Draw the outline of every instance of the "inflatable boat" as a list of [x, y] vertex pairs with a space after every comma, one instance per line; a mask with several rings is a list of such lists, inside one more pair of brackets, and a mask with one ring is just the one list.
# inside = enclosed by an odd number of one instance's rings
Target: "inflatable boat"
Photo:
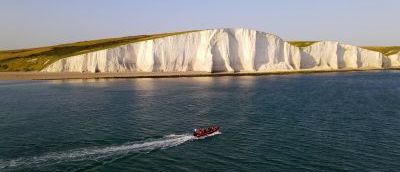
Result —
[[194, 130], [193, 135], [193, 136], [198, 137], [202, 137], [207, 136], [219, 131], [220, 127], [215, 125], [207, 128], [199, 128]]

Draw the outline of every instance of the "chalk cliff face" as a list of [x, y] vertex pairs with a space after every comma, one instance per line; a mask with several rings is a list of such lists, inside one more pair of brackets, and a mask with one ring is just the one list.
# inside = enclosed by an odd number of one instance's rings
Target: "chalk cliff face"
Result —
[[270, 34], [244, 29], [215, 29], [188, 33], [151, 40], [135, 43], [67, 58], [57, 61], [43, 70], [49, 72], [61, 72], [65, 71], [72, 72], [130, 72], [141, 71], [145, 72], [200, 71], [210, 72], [215, 71], [265, 71], [288, 70], [299, 69], [300, 65], [300, 50], [284, 41], [278, 37]]
[[[276, 71], [309, 70], [324, 70], [347, 69], [372, 68], [382, 68], [384, 55], [380, 53], [360, 48], [355, 46], [347, 45], [329, 41], [319, 42], [304, 48], [300, 48], [293, 46], [274, 35], [257, 31], [245, 29], [214, 29], [187, 33], [140, 42], [128, 44], [117, 47], [66, 58], [59, 60], [42, 70], [45, 72], [173, 72], [196, 71], [212, 72], [233, 71], [261, 72]], [[397, 56], [387, 57], [387, 60], [396, 61], [396, 65], [400, 65], [399, 57], [400, 53]]]
[[400, 52], [392, 55], [390, 55], [388, 56], [385, 64], [386, 67], [400, 67]]
[[334, 69], [351, 69], [374, 68], [381, 68], [382, 66], [383, 54], [378, 52], [373, 51], [360, 48], [355, 46], [343, 44], [337, 42], [329, 41], [323, 41], [314, 44], [310, 46], [303, 48], [303, 53], [301, 57], [301, 69], [321, 69], [325, 70]]

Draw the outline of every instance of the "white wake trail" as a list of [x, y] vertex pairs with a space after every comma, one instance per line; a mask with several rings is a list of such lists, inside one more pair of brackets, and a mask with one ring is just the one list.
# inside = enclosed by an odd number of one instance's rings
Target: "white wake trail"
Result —
[[172, 147], [177, 146], [184, 143], [188, 141], [198, 139], [190, 134], [176, 135], [167, 135], [162, 138], [148, 141], [131, 143], [117, 146], [101, 147], [78, 149], [68, 151], [60, 152], [49, 153], [41, 156], [28, 157], [24, 157], [11, 160], [0, 160], [0, 169], [3, 169], [17, 167], [33, 167], [40, 166], [44, 164], [50, 164], [63, 162], [68, 161], [90, 160], [90, 159], [94, 160], [111, 156], [120, 155], [135, 152], [149, 151], [157, 149], [163, 149]]

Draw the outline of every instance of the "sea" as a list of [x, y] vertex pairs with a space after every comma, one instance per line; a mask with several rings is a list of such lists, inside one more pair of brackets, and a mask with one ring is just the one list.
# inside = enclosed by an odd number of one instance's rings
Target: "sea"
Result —
[[[198, 172], [215, 171], [297, 171], [400, 171], [400, 71], [383, 71], [277, 75], [169, 78], [60, 80], [48, 81], [0, 81], [0, 171], [46, 171], [53, 172], [76, 171], [95, 172], [178, 171]], [[193, 129], [218, 124], [221, 128], [219, 132], [204, 138], [196, 138], [192, 136]]]

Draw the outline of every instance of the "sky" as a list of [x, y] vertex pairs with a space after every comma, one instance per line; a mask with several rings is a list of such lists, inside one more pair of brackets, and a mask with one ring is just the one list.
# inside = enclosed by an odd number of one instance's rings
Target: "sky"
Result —
[[26, 48], [43, 46], [87, 40], [135, 35], [191, 30], [218, 28], [248, 28], [275, 34], [286, 40], [332, 40], [355, 45], [400, 45], [400, 0], [395, 0], [0, 0], [0, 50]]

